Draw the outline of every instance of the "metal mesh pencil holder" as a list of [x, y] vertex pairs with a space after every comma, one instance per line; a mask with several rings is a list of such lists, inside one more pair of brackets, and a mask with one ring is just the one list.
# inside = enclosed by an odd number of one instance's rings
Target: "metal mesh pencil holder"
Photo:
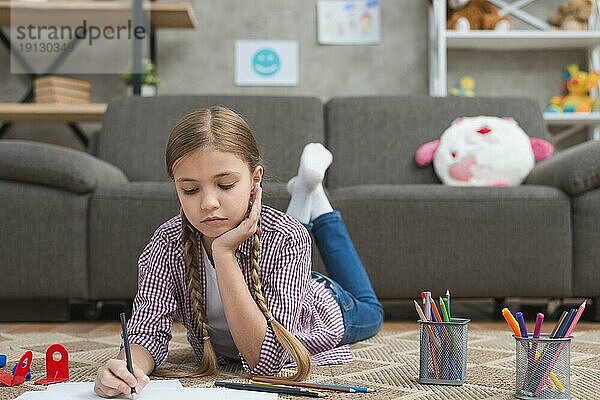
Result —
[[571, 338], [550, 338], [546, 335], [542, 335], [539, 339], [515, 337], [516, 341], [516, 368], [515, 397], [521, 399], [529, 400], [550, 399], [570, 399], [570, 354]]
[[468, 326], [470, 319], [452, 318], [450, 322], [428, 322], [420, 320], [420, 365], [419, 382], [425, 384], [456, 385], [462, 385], [466, 379], [467, 356]]

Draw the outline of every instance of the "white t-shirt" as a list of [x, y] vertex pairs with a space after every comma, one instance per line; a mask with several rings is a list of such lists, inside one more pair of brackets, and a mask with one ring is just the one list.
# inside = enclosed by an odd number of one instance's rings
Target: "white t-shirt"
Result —
[[220, 295], [216, 277], [216, 272], [204, 248], [202, 248], [206, 275], [206, 304], [208, 327], [211, 343], [216, 353], [228, 358], [238, 360], [240, 359], [239, 352], [232, 338], [224, 312], [224, 310]]

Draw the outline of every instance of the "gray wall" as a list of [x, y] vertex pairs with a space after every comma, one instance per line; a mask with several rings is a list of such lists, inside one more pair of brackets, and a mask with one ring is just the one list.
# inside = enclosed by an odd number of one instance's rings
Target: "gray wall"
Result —
[[[278, 0], [221, 0], [217, 1], [191, 0], [200, 26], [195, 30], [159, 30], [158, 35], [158, 70], [162, 83], [159, 89], [159, 94], [261, 94], [318, 96], [325, 101], [334, 96], [371, 95], [427, 94], [427, 0], [381, 0], [382, 40], [380, 45], [358, 46], [321, 46], [317, 44], [316, 23], [316, 1]], [[476, 79], [476, 93], [480, 95], [519, 95], [536, 97], [543, 108], [551, 96], [559, 93], [562, 67], [573, 61], [587, 67], [585, 53], [580, 51], [479, 52], [468, 51], [450, 51], [448, 61], [450, 86], [467, 73]], [[277, 39], [298, 40], [300, 47], [300, 78], [298, 87], [235, 87], [234, 82], [233, 47], [236, 39]], [[31, 139], [78, 148], [82, 147], [66, 126], [52, 124], [28, 124], [20, 123], [11, 127], [5, 137]], [[0, 52], [0, 102], [16, 102], [27, 89], [27, 79], [23, 76], [10, 74], [9, 54], [3, 48]], [[117, 75], [80, 75], [73, 77], [89, 80], [92, 84], [91, 94], [93, 102], [105, 102], [113, 96], [124, 94], [126, 90]], [[528, 8], [538, 15], [547, 15], [556, 9], [561, 0], [540, 0]], [[91, 136], [101, 129], [100, 124], [83, 124], [85, 131]], [[516, 21], [516, 28], [522, 26]]]

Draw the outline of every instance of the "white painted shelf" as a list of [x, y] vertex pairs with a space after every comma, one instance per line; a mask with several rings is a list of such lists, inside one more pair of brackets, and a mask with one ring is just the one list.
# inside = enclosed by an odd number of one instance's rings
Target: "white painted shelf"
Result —
[[443, 34], [445, 35], [448, 49], [491, 50], [505, 51], [508, 50], [529, 50], [536, 49], [540, 50], [549, 49], [589, 49], [600, 45], [600, 31], [538, 31], [528, 30], [501, 32], [491, 31], [478, 31], [460, 32], [452, 30], [443, 30]]
[[[454, 31], [446, 29], [447, 0], [433, 0], [428, 13], [429, 35], [428, 39], [429, 57], [429, 95], [445, 97], [448, 91], [447, 74], [447, 56], [449, 50], [494, 51], [529, 50], [555, 50], [574, 49], [587, 51], [590, 70], [600, 70], [600, 0], [595, 4], [589, 23], [590, 31], [553, 31], [547, 22], [527, 12], [522, 8], [537, 0], [517, 0], [509, 2], [502, 0], [488, 0], [499, 8], [501, 15], [512, 15], [531, 26], [531, 30], [492, 31], [488, 30]], [[593, 129], [593, 138], [600, 139], [600, 111], [591, 113], [544, 113], [544, 120], [547, 126], [562, 127], [555, 137], [560, 140], [569, 136], [577, 131], [588, 128]], [[592, 97], [598, 98], [598, 87], [592, 93]]]
[[545, 112], [543, 115], [544, 120], [548, 125], [559, 126], [586, 125], [591, 125], [600, 124], [600, 112], [580, 113], [559, 113]]
[[596, 3], [590, 22], [590, 31], [561, 31], [551, 30], [548, 23], [528, 13], [520, 8], [537, 0], [521, 0], [508, 3], [503, 0], [488, 0], [499, 8], [501, 14], [512, 14], [534, 28], [529, 30], [520, 30], [498, 31], [482, 30], [460, 31], [446, 29], [446, 0], [433, 0], [428, 14], [429, 34], [429, 95], [446, 97], [448, 91], [447, 74], [447, 54], [449, 50], [494, 51], [527, 50], [553, 50], [576, 49], [587, 51], [590, 64], [590, 68], [596, 70], [600, 69], [600, 18], [599, 13], [600, 3]]

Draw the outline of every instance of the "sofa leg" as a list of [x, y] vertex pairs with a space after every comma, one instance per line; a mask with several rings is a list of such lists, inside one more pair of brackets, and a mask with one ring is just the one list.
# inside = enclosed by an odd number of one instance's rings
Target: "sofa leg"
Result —
[[93, 300], [86, 304], [85, 311], [84, 319], [94, 321], [99, 319], [101, 315], [102, 309], [104, 302], [102, 301], [93, 301]]
[[502, 319], [502, 310], [505, 306], [505, 298], [494, 298], [494, 313], [493, 315], [494, 319]]
[[65, 322], [70, 320], [70, 305], [68, 300], [56, 300], [52, 299], [36, 300], [11, 300], [7, 299], [2, 301], [2, 305], [0, 308], [0, 322]]
[[552, 298], [548, 300], [546, 308], [546, 316], [549, 317], [558, 319], [560, 317], [561, 311], [561, 307], [563, 304], [563, 299], [561, 298]]
[[592, 304], [590, 316], [591, 320], [595, 322], [600, 322], [600, 297], [593, 297], [592, 300]]

